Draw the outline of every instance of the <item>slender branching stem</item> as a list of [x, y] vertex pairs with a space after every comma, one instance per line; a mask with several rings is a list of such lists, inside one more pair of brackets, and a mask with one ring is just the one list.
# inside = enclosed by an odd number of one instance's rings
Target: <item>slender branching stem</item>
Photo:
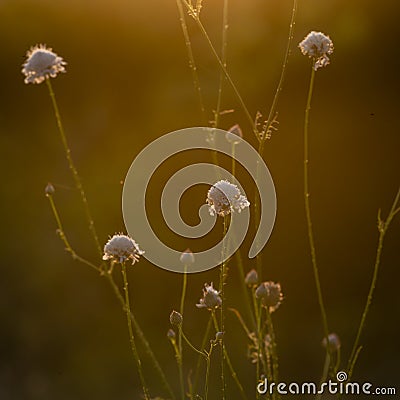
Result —
[[88, 203], [87, 198], [78, 173], [71, 155], [71, 151], [69, 147], [63, 126], [58, 106], [54, 92], [52, 86], [50, 79], [46, 79], [46, 83], [48, 88], [56, 118], [57, 124], [61, 139], [68, 163], [70, 169], [77, 189], [79, 191], [84, 208], [90, 232], [92, 236], [96, 246], [98, 252], [101, 257], [102, 255], [102, 251], [98, 237]]
[[57, 232], [60, 238], [64, 244], [67, 252], [70, 253], [73, 259], [85, 264], [99, 272], [101, 272], [101, 267], [97, 266], [91, 262], [81, 257], [74, 251], [69, 242], [65, 234], [60, 217], [53, 198], [53, 195], [47, 194], [48, 199], [57, 225]]
[[[311, 215], [309, 183], [309, 147], [308, 142], [309, 122], [309, 118], [314, 85], [315, 75], [316, 72], [314, 68], [315, 60], [313, 59], [311, 76], [305, 112], [304, 131], [304, 194], [305, 210], [307, 222], [307, 227], [311, 258], [314, 276], [317, 292], [319, 305], [322, 318], [324, 334], [327, 344], [329, 344], [329, 333], [328, 322], [325, 308], [323, 298], [317, 262], [313, 231]], [[327, 351], [329, 353], [329, 345], [326, 345]]]
[[136, 363], [143, 392], [145, 400], [150, 400], [150, 397], [148, 389], [146, 385], [144, 377], [140, 358], [136, 347], [132, 324], [131, 315], [130, 301], [129, 296], [128, 281], [126, 271], [126, 267], [125, 263], [121, 263], [121, 269], [123, 281], [125, 297], [125, 309], [126, 313], [128, 330], [129, 334], [131, 349], [134, 359]]
[[[243, 400], [247, 400], [247, 396], [246, 395], [243, 387], [236, 373], [232, 364], [227, 350], [225, 346], [221, 349], [224, 353], [225, 359], [228, 367], [230, 371], [231, 375], [235, 382], [239, 390], [241, 396]], [[220, 332], [220, 330], [216, 316], [214, 311], [212, 311], [212, 319], [213, 317], [214, 328], [216, 332]]]
[[207, 358], [207, 354], [205, 352], [201, 351], [194, 346], [187, 337], [184, 333], [182, 329], [182, 327], [179, 328], [181, 329], [179, 329], [181, 333], [182, 337], [184, 340], [192, 350], [201, 356]]
[[[158, 374], [164, 387], [171, 399], [175, 400], [176, 398], [169, 383], [168, 382], [164, 373], [159, 363], [152, 350], [150, 345], [145, 336], [142, 330], [133, 313], [131, 311], [130, 315], [136, 334], [144, 346], [146, 353], [152, 362], [154, 367]], [[111, 274], [108, 273], [103, 275], [106, 277], [113, 291], [120, 303], [124, 311], [126, 311], [125, 306], [125, 302]]]
[[221, 69], [230, 86], [231, 86], [236, 97], [248, 120], [250, 125], [258, 140], [259, 140], [259, 135], [256, 128], [253, 118], [250, 113], [242, 97], [233, 80], [228, 72], [226, 67], [223, 62], [211, 40], [203, 24], [200, 19], [199, 15], [193, 10], [193, 6], [187, 1], [183, 0], [190, 14], [194, 19], [206, 41], [210, 49]]
[[[205, 332], [203, 337], [201, 346], [201, 350], [205, 350], [207, 342], [209, 338], [211, 328], [212, 324], [212, 316], [210, 315]], [[196, 390], [198, 383], [200, 372], [200, 368], [201, 358], [199, 355], [196, 366], [196, 370], [193, 388], [194, 388], [194, 392]]]
[[[269, 131], [274, 120], [275, 115], [279, 97], [282, 90], [286, 74], [287, 67], [291, 50], [293, 40], [295, 23], [297, 12], [298, 4], [298, 0], [294, 0], [293, 5], [290, 24], [289, 28], [289, 32], [287, 44], [280, 77], [275, 93], [268, 117], [261, 134], [261, 144], [267, 139]], [[263, 152], [263, 149], [261, 149], [260, 156]]]
[[[222, 36], [221, 57], [221, 61], [226, 70], [227, 67], [227, 48], [228, 22], [228, 0], [224, 0], [223, 6], [222, 29]], [[221, 113], [222, 94], [223, 84], [226, 77], [221, 69], [220, 74], [217, 100], [216, 108], [214, 114], [214, 121], [215, 127], [218, 127], [219, 123], [220, 111]]]
[[[51, 207], [54, 216], [57, 224], [57, 232], [64, 244], [67, 250], [71, 255], [72, 258], [100, 272], [100, 275], [106, 277], [124, 312], [125, 312], [125, 303], [116, 283], [115, 282], [111, 273], [105, 272], [105, 268], [100, 267], [81, 257], [77, 254], [71, 246], [63, 229], [62, 223], [54, 200], [51, 194], [47, 194]], [[138, 337], [144, 346], [146, 353], [152, 362], [154, 367], [158, 374], [164, 387], [168, 393], [172, 400], [176, 400], [172, 390], [160, 365], [151, 348], [151, 347], [133, 313], [131, 312], [130, 316], [136, 333]]]
[[176, 0], [182, 30], [186, 47], [190, 70], [191, 70], [194, 88], [197, 94], [201, 111], [202, 117], [206, 124], [206, 113], [204, 105], [202, 92], [201, 87], [194, 56], [191, 43], [190, 37], [187, 26], [186, 21], [185, 13], [183, 9], [182, 0]]
[[348, 363], [348, 373], [350, 379], [359, 353], [359, 343], [361, 336], [373, 297], [378, 277], [385, 235], [394, 217], [400, 210], [398, 207], [400, 199], [400, 188], [399, 188], [387, 218], [383, 221], [381, 218], [381, 212], [378, 213], [378, 224], [379, 236], [374, 268], [372, 279], [366, 302], [358, 329], [356, 337]]

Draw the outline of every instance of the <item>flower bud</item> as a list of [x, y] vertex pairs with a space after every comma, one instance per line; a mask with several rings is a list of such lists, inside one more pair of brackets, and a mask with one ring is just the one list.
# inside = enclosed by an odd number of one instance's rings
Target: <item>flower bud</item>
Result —
[[182, 325], [183, 319], [182, 315], [178, 312], [174, 310], [173, 310], [170, 315], [170, 321], [171, 325], [179, 327]]
[[175, 331], [173, 329], [169, 329], [167, 333], [167, 338], [171, 340], [174, 340], [176, 336]]
[[53, 185], [50, 183], [48, 183], [45, 188], [45, 192], [46, 196], [50, 196], [54, 194], [55, 193], [55, 189]]
[[182, 253], [180, 257], [180, 261], [183, 265], [187, 266], [194, 263], [195, 261], [194, 255], [192, 251], [188, 248]]
[[255, 269], [251, 269], [247, 274], [245, 278], [245, 283], [249, 286], [253, 286], [257, 284], [258, 282], [258, 274], [256, 270]]
[[[328, 336], [329, 345], [329, 349], [331, 352], [335, 352], [339, 350], [341, 346], [341, 343], [339, 337], [336, 333], [330, 333]], [[322, 345], [326, 348], [327, 344], [327, 340], [325, 336], [322, 341]]]

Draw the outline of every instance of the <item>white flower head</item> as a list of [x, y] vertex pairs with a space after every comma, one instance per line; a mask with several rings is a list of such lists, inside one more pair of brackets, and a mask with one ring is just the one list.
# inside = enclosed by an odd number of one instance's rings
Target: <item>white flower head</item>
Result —
[[50, 77], [55, 78], [59, 72], [66, 72], [65, 68], [66, 62], [49, 48], [42, 44], [40, 44], [30, 48], [26, 55], [27, 59], [23, 66], [22, 72], [25, 76], [25, 84], [34, 83], [39, 84]]
[[246, 197], [247, 196], [242, 195], [238, 187], [226, 180], [220, 180], [211, 187], [208, 192], [207, 197], [207, 203], [209, 206], [209, 211], [211, 215], [225, 216], [229, 214], [234, 211], [236, 211], [240, 213], [243, 208], [249, 207], [250, 204]]
[[206, 282], [203, 290], [203, 297], [199, 300], [199, 304], [195, 304], [197, 308], [206, 308], [210, 310], [217, 308], [222, 305], [222, 300], [220, 296], [219, 295], [220, 293], [213, 287], [213, 283], [212, 282], [209, 286]]
[[318, 70], [318, 68], [322, 67], [327, 66], [330, 62], [328, 55], [332, 54], [334, 49], [333, 43], [330, 37], [320, 32], [311, 31], [304, 39], [303, 41], [299, 43], [299, 47], [303, 55], [307, 55], [311, 58], [315, 59], [314, 70]]
[[141, 250], [136, 242], [128, 236], [121, 234], [117, 234], [111, 237], [108, 241], [104, 247], [104, 251], [103, 260], [108, 260], [110, 259], [122, 264], [124, 262], [128, 259], [131, 259], [133, 264], [138, 261], [141, 255], [145, 252]]

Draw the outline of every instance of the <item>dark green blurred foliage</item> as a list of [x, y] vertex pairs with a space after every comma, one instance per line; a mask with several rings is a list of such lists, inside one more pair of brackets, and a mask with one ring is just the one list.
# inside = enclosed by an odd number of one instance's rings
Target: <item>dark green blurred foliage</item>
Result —
[[[24, 85], [20, 71], [26, 49], [37, 43], [46, 43], [68, 62], [67, 72], [53, 81], [68, 138], [90, 202], [102, 242], [111, 234], [124, 230], [121, 213], [121, 182], [132, 160], [143, 147], [161, 134], [188, 126], [203, 125], [191, 79], [175, 2], [165, 0], [107, 1], [38, 1], [4, 0], [0, 3], [1, 90], [0, 123], [2, 183], [2, 273], [0, 281], [1, 320], [0, 399], [139, 399], [138, 382], [130, 352], [124, 316], [106, 281], [87, 268], [71, 260], [55, 233], [55, 224], [43, 190], [49, 180], [57, 187], [55, 196], [69, 239], [80, 255], [96, 260], [95, 249], [90, 240], [82, 208], [67, 167], [45, 85]], [[311, 115], [310, 178], [312, 207], [317, 251], [330, 326], [341, 337], [344, 361], [349, 354], [370, 282], [377, 240], [376, 218], [378, 207], [386, 214], [399, 185], [399, 110], [398, 1], [309, 0], [300, 2], [294, 42], [295, 46], [310, 30], [320, 30], [330, 35], [336, 47], [329, 66], [318, 72]], [[264, 277], [281, 283], [286, 298], [274, 316], [280, 356], [282, 381], [319, 380], [324, 354], [320, 343], [323, 335], [309, 255], [302, 195], [302, 123], [311, 63], [294, 46], [279, 107], [279, 132], [267, 143], [265, 156], [276, 185], [278, 204], [276, 227], [264, 252]], [[269, 0], [230, 1], [228, 67], [252, 113], [268, 111], [278, 78], [286, 42], [292, 2]], [[362, 340], [363, 348], [354, 378], [392, 386], [398, 381], [399, 300], [396, 295], [400, 261], [399, 246], [400, 221], [397, 217], [387, 236], [378, 286]], [[170, 311], [179, 305], [181, 276], [152, 267], [144, 258], [129, 271], [133, 308], [175, 388], [178, 384], [173, 353], [166, 338]], [[208, 111], [215, 108], [219, 70], [195, 24], [188, 22]], [[217, 270], [189, 277], [184, 330], [198, 345], [209, 314], [195, 308], [204, 282], [217, 282]], [[233, 316], [228, 315], [226, 341], [235, 351], [231, 355], [246, 388], [253, 389], [254, 381], [246, 354], [246, 339]], [[228, 86], [223, 95], [223, 108], [236, 110], [220, 120], [222, 129], [240, 122], [247, 140], [256, 145], [246, 121]], [[218, 46], [222, 1], [204, 1], [203, 18], [213, 40]], [[206, 187], [200, 187], [182, 198], [182, 209], [187, 222], [196, 223], [197, 209], [205, 195]], [[235, 263], [231, 263], [227, 293], [229, 305], [244, 310]], [[211, 157], [200, 154], [171, 162], [154, 182], [155, 190], [180, 164]], [[154, 395], [163, 392], [145, 357], [145, 370]], [[187, 374], [195, 359], [188, 349], [186, 353]], [[155, 225], [161, 225], [159, 206], [154, 202]], [[180, 238], [173, 243], [181, 250], [188, 248], [188, 242]], [[205, 247], [218, 236], [213, 236], [193, 246]], [[217, 380], [218, 371], [215, 363], [211, 381]], [[250, 270], [255, 262], [249, 259], [245, 270]], [[247, 251], [251, 237], [243, 245]]]

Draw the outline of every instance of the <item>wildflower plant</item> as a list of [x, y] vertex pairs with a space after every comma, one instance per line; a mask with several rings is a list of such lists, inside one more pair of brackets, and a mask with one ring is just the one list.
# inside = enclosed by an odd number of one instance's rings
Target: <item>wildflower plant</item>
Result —
[[[151, 362], [163, 386], [166, 398], [174, 400], [220, 398], [224, 400], [228, 398], [229, 374], [232, 378], [239, 397], [245, 400], [249, 398], [248, 389], [243, 386], [225, 342], [231, 332], [226, 323], [226, 312], [231, 312], [236, 317], [235, 321], [246, 333], [250, 365], [254, 365], [254, 384], [265, 376], [273, 382], [279, 382], [279, 364], [278, 341], [274, 325], [275, 312], [282, 309], [283, 296], [281, 284], [262, 277], [266, 264], [263, 260], [262, 253], [258, 254], [255, 261], [246, 261], [247, 272], [245, 276], [245, 262], [239, 249], [231, 260], [225, 257], [227, 246], [226, 235], [232, 215], [252, 206], [256, 230], [262, 208], [256, 195], [252, 204], [237, 185], [226, 180], [218, 179], [208, 190], [205, 201], [210, 215], [220, 217], [216, 220], [223, 225], [219, 284], [205, 283], [198, 304], [186, 304], [190, 268], [195, 262], [196, 256], [189, 248], [180, 254], [179, 261], [184, 267], [182, 277], [182, 291], [169, 318], [171, 326], [164, 337], [172, 346], [177, 363], [179, 387], [179, 395], [175, 392], [136, 319], [131, 304], [127, 267], [138, 263], [144, 252], [133, 238], [122, 233], [115, 234], [101, 247], [83, 185], [73, 160], [50, 79], [65, 71], [66, 62], [49, 48], [44, 45], [36, 45], [29, 50], [22, 71], [26, 83], [40, 84], [45, 81], [50, 95], [60, 136], [76, 188], [80, 195], [91, 237], [97, 249], [98, 257], [94, 263], [78, 255], [72, 247], [65, 232], [55, 200], [56, 190], [50, 182], [45, 189], [57, 226], [60, 238], [73, 259], [89, 266], [108, 281], [125, 314], [131, 350], [136, 367], [143, 398], [147, 400], [153, 398], [142, 365], [142, 355], [138, 350], [139, 343], [143, 348], [146, 358]], [[228, 26], [228, 0], [223, 1], [221, 50], [215, 47], [202, 21], [202, 1], [176, 0], [194, 84], [203, 118], [207, 111], [203, 101], [201, 87], [187, 24], [187, 18], [193, 19], [219, 67], [220, 73], [216, 105], [212, 112], [213, 118], [210, 122], [210, 133], [222, 123], [222, 94], [225, 82], [232, 89], [239, 108], [249, 125], [242, 129], [237, 123], [226, 132], [225, 139], [231, 145], [233, 161], [235, 157], [235, 148], [249, 132], [257, 140], [258, 152], [263, 157], [265, 143], [277, 129], [277, 104], [282, 90], [294, 34], [294, 26], [298, 0], [294, 0], [286, 51], [278, 84], [270, 109], [263, 113], [250, 111], [229, 71], [226, 54]], [[339, 369], [341, 361], [341, 342], [338, 335], [330, 331], [321, 285], [311, 214], [309, 178], [309, 141], [310, 111], [316, 72], [330, 63], [329, 57], [333, 52], [333, 43], [330, 37], [320, 32], [312, 31], [298, 44], [302, 54], [311, 58], [311, 74], [304, 119], [304, 169], [303, 190], [311, 263], [313, 271], [324, 336], [321, 342], [326, 351], [322, 375], [322, 381]], [[380, 263], [384, 237], [392, 220], [400, 210], [400, 193], [399, 189], [387, 218], [378, 217], [379, 241], [371, 286], [347, 367], [351, 376], [361, 349], [359, 343], [375, 289]], [[201, 345], [194, 345], [185, 332], [189, 313], [196, 313], [196, 309], [207, 309], [209, 317]], [[239, 272], [243, 298], [238, 310], [230, 306], [233, 299], [227, 298], [225, 289], [229, 282], [228, 267]], [[210, 380], [211, 362], [216, 362], [213, 351], [218, 346], [220, 350], [220, 384], [210, 397]], [[190, 350], [198, 356], [196, 367], [190, 366], [194, 370], [193, 375], [185, 376], [186, 352]], [[120, 269], [122, 276], [122, 284], [118, 285], [114, 279], [114, 265]], [[249, 394], [259, 400], [261, 395], [252, 389]], [[219, 164], [216, 152], [213, 156], [214, 163]], [[234, 160], [232, 166], [232, 176], [236, 173]], [[272, 400], [278, 400], [277, 395], [272, 395]]]

